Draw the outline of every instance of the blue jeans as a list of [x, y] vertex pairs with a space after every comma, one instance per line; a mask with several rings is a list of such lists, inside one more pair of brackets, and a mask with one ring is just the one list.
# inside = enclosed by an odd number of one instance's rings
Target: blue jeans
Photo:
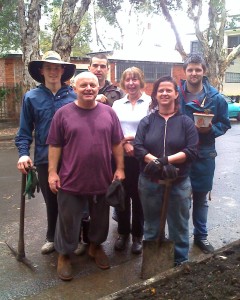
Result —
[[[175, 245], [175, 263], [177, 264], [188, 260], [189, 244], [189, 222], [191, 198], [191, 189], [190, 178], [185, 178], [181, 182], [173, 184], [170, 194], [168, 208], [167, 220], [169, 233], [169, 239], [173, 241]], [[144, 214], [144, 240], [155, 240], [159, 237], [160, 217], [160, 213], [163, 195], [164, 186], [149, 180], [145, 175], [141, 173], [139, 179], [139, 192]]]
[[201, 240], [206, 239], [208, 235], [207, 230], [207, 224], [208, 206], [207, 193], [209, 192], [193, 192], [193, 207], [192, 216], [194, 228], [194, 239], [197, 240]]

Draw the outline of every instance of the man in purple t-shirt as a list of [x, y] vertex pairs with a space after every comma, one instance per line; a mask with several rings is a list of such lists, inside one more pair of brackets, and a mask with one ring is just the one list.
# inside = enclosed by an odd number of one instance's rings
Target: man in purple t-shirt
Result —
[[[89, 72], [83, 72], [76, 76], [74, 83], [74, 89], [77, 95], [77, 100], [61, 109], [57, 111], [52, 121], [47, 141], [49, 145], [49, 182], [50, 188], [54, 193], [58, 193], [58, 202], [59, 212], [54, 242], [55, 248], [59, 254], [57, 271], [59, 277], [63, 280], [70, 280], [73, 278], [71, 264], [69, 255], [77, 248], [81, 220], [89, 210], [91, 220], [88, 237], [90, 242], [89, 251], [89, 255], [94, 258], [97, 266], [103, 269], [109, 268], [109, 261], [101, 245], [107, 238], [109, 226], [109, 207], [106, 203], [105, 198], [105, 194], [110, 183], [115, 179], [125, 179], [124, 170], [122, 141], [123, 135], [119, 121], [115, 113], [112, 108], [96, 101], [99, 85], [97, 77], [93, 74]], [[118, 169], [112, 175], [111, 160], [112, 153]], [[61, 158], [61, 166], [58, 174], [57, 170]]]

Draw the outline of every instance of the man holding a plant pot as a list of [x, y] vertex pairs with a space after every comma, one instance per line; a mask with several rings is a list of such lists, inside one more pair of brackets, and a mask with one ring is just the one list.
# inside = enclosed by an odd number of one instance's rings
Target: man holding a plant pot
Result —
[[[199, 134], [199, 147], [198, 158], [192, 165], [190, 177], [191, 179], [193, 202], [193, 209], [192, 214], [194, 229], [194, 244], [200, 248], [205, 253], [210, 253], [215, 250], [208, 240], [207, 220], [208, 212], [208, 202], [207, 195], [212, 189], [215, 166], [215, 158], [217, 154], [215, 147], [215, 139], [219, 136], [223, 135], [227, 130], [231, 128], [230, 121], [228, 115], [228, 108], [226, 102], [217, 89], [210, 85], [208, 79], [205, 75], [207, 68], [206, 63], [200, 55], [194, 54], [187, 57], [183, 65], [183, 68], [186, 76], [186, 80], [181, 80], [179, 90], [179, 96], [182, 113], [187, 115], [194, 119], [194, 114], [213, 115], [211, 122], [207, 124], [202, 121], [196, 120], [195, 124]], [[201, 124], [205, 124], [203, 128]]]

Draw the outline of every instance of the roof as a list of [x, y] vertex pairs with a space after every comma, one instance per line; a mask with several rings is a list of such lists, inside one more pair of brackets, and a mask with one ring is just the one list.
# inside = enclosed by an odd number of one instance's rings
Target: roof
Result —
[[136, 49], [131, 49], [131, 51], [126, 51], [122, 50], [114, 51], [114, 53], [110, 56], [109, 57], [110, 59], [119, 60], [144, 61], [159, 62], [179, 63], [182, 63], [183, 61], [181, 56], [178, 51], [165, 48], [161, 47], [153, 47], [152, 46], [151, 51], [144, 49], [144, 47], [139, 47]]
[[[102, 53], [106, 54], [109, 59], [112, 60], [138, 61], [142, 61], [170, 63], [182, 63], [183, 61], [179, 52], [173, 49], [157, 46], [148, 47], [142, 46], [138, 46], [140, 47], [125, 50], [105, 51], [94, 52], [88, 53], [89, 54], [85, 57], [70, 57], [73, 59], [78, 59], [89, 60], [89, 56], [93, 55], [97, 53]], [[10, 56], [21, 55], [20, 53], [16, 51], [17, 52], [11, 51], [13, 52], [9, 52], [7, 56]], [[151, 51], [148, 50], [151, 49]]]

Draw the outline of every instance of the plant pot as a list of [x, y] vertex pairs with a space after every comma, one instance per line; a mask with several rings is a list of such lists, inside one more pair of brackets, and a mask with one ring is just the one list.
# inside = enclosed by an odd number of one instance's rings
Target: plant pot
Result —
[[215, 116], [212, 114], [197, 113], [193, 113], [194, 117], [194, 121], [196, 126], [199, 127], [209, 127], [210, 122], [211, 124], [212, 118]]

